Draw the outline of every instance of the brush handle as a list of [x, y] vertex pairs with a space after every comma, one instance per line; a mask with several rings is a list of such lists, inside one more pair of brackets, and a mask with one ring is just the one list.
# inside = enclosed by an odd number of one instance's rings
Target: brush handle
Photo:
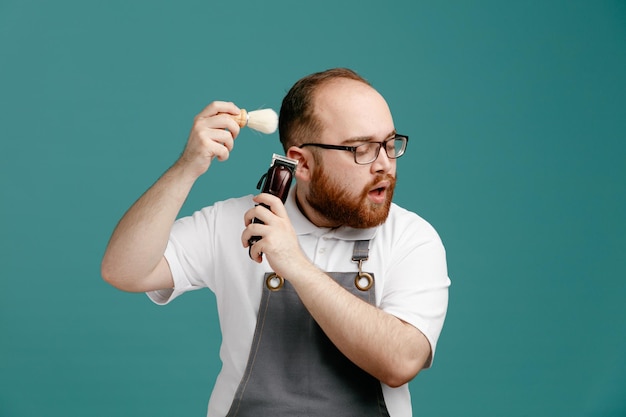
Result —
[[239, 115], [235, 116], [231, 115], [231, 116], [238, 124], [240, 128], [242, 128], [246, 126], [248, 122], [248, 112], [244, 109], [240, 109], [241, 111]]

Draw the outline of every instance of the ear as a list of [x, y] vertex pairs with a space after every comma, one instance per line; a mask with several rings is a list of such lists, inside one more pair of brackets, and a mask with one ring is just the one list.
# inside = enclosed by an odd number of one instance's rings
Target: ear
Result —
[[311, 176], [314, 165], [314, 161], [313, 156], [309, 150], [301, 148], [296, 146], [291, 146], [287, 151], [287, 157], [298, 161], [295, 175], [297, 180], [303, 181], [307, 182], [310, 181]]

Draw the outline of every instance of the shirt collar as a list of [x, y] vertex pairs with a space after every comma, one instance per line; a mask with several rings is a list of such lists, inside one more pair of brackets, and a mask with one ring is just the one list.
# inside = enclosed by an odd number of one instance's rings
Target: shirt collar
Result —
[[290, 191], [287, 199], [285, 203], [285, 207], [290, 220], [298, 236], [310, 234], [319, 237], [323, 236], [328, 237], [351, 241], [360, 240], [371, 240], [375, 235], [378, 227], [363, 229], [359, 229], [343, 226], [336, 228], [322, 228], [318, 227], [309, 221], [306, 217], [300, 210], [296, 202], [296, 197], [295, 186]]

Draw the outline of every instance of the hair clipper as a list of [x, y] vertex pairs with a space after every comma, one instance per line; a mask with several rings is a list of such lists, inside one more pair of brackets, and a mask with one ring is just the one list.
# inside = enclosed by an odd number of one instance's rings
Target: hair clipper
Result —
[[[271, 194], [280, 198], [284, 205], [286, 201], [293, 177], [298, 161], [277, 154], [273, 154], [271, 165], [266, 174], [261, 177], [257, 185], [257, 190], [263, 186], [261, 192]], [[250, 247], [262, 238], [259, 236], [252, 236], [248, 242]], [[254, 218], [252, 223], [263, 223], [260, 219]], [[269, 209], [268, 205], [262, 204], [265, 207]]]

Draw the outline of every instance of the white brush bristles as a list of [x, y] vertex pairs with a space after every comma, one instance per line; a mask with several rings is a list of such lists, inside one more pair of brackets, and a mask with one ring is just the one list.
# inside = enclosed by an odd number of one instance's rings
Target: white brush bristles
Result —
[[266, 134], [270, 134], [276, 131], [278, 124], [278, 116], [276, 112], [272, 109], [262, 109], [248, 112], [247, 123], [248, 127], [250, 128]]

